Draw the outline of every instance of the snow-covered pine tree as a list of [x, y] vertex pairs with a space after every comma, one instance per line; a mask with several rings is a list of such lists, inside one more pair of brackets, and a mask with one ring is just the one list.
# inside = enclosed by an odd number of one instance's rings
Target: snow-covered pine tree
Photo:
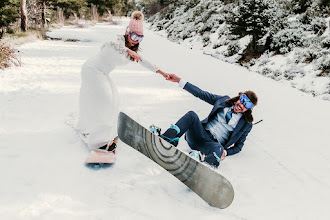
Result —
[[258, 40], [262, 38], [267, 32], [270, 25], [270, 16], [267, 12], [269, 8], [268, 3], [262, 0], [243, 0], [245, 1], [240, 0], [236, 11], [234, 11], [232, 15], [233, 15], [232, 20], [228, 22], [231, 26], [230, 29], [231, 33], [240, 37], [243, 37], [251, 34], [252, 38], [250, 44], [244, 52], [241, 61], [248, 60], [253, 57], [259, 55], [264, 51], [260, 51], [257, 44]]
[[313, 1], [311, 0], [292, 0], [292, 8], [295, 13], [298, 14], [304, 13], [312, 4]]

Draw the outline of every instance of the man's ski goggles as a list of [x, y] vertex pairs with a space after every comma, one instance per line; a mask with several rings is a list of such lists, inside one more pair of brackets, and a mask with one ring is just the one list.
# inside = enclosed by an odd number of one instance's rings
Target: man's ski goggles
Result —
[[246, 109], [252, 109], [254, 105], [253, 104], [249, 98], [244, 94], [242, 94], [239, 99], [241, 103], [245, 106]]
[[135, 42], [140, 43], [142, 40], [144, 36], [143, 35], [139, 35], [131, 31], [129, 27], [128, 26], [126, 32], [127, 32], [131, 40]]

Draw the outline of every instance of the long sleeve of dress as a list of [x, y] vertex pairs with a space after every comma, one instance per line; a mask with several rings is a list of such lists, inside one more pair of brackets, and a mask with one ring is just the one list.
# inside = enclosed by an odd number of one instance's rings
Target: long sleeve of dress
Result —
[[[121, 54], [125, 54], [123, 55], [127, 56], [127, 48], [123, 45], [125, 45], [125, 38], [123, 36], [119, 35], [118, 34], [117, 39], [115, 42], [110, 42], [111, 46], [115, 49], [115, 51], [119, 52]], [[142, 61], [139, 62], [142, 66], [149, 70], [153, 72], [155, 72], [160, 69], [156, 66], [157, 65], [152, 64], [149, 60], [143, 57], [141, 57]]]
[[141, 57], [142, 61], [139, 62], [142, 66], [149, 70], [153, 72], [155, 72], [160, 69], [155, 65], [151, 63], [148, 59], [144, 58]]
[[[110, 57], [110, 55], [114, 51], [122, 55], [121, 58], [124, 57], [125, 60], [129, 60], [127, 52], [126, 53], [127, 49], [125, 46], [125, 38], [122, 36], [118, 35], [116, 40], [106, 43], [109, 45], [107, 48], [106, 44], [102, 47], [106, 47], [102, 49], [105, 50], [104, 56], [106, 56]], [[143, 57], [141, 57], [142, 61], [139, 61], [140, 64], [147, 69], [153, 72], [155, 72], [160, 69], [156, 66], [157, 65], [152, 64], [149, 60]], [[114, 59], [112, 58], [111, 58], [112, 60]]]

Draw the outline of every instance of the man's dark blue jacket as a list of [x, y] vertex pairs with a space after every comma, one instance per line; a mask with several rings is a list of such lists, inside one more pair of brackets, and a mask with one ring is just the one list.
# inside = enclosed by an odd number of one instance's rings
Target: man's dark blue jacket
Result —
[[[212, 94], [208, 92], [202, 90], [192, 84], [187, 82], [184, 89], [193, 95], [210, 104], [214, 106], [208, 117], [200, 122], [204, 125], [215, 116], [220, 109], [224, 109], [226, 107], [232, 107], [224, 101], [231, 98], [228, 96], [223, 96]], [[232, 155], [237, 153], [241, 151], [245, 141], [248, 134], [252, 128], [252, 124], [246, 121], [243, 114], [237, 125], [233, 131], [229, 139], [223, 147], [227, 151], [227, 155]], [[234, 145], [231, 147], [229, 146]]]

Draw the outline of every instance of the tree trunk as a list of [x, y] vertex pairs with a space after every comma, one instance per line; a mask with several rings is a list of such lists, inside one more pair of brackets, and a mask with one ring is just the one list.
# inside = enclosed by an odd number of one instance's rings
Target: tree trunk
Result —
[[97, 21], [98, 19], [98, 13], [96, 5], [91, 4], [91, 14], [92, 20]]
[[63, 10], [59, 7], [57, 7], [56, 16], [57, 23], [62, 24], [64, 24], [64, 14]]
[[21, 30], [24, 32], [28, 31], [27, 30], [27, 15], [26, 4], [26, 0], [21, 0]]
[[2, 26], [4, 27], [1, 27], [1, 37], [0, 38], [4, 37], [3, 36], [6, 32], [6, 27]]
[[45, 27], [46, 27], [46, 3], [44, 0], [42, 3], [41, 9], [42, 7], [42, 26]]
[[243, 52], [241, 57], [238, 61], [238, 63], [243, 64], [241, 63], [245, 63], [251, 60], [256, 54], [256, 48], [257, 42], [255, 41], [257, 41], [255, 36], [253, 35], [251, 42], [249, 43], [247, 47]]

